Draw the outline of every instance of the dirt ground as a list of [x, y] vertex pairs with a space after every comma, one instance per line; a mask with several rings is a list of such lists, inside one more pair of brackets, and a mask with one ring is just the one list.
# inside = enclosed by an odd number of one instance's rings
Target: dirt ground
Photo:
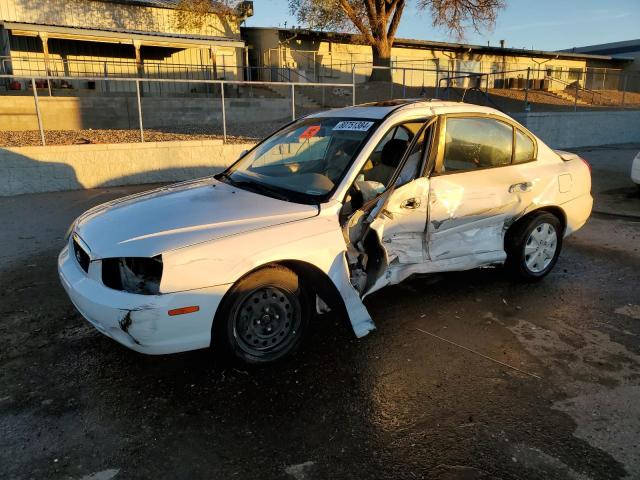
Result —
[[[579, 152], [594, 164], [594, 189], [598, 211], [584, 228], [566, 241], [557, 268], [541, 283], [515, 284], [498, 268], [416, 278], [376, 293], [365, 301], [378, 329], [358, 340], [342, 319], [329, 316], [318, 321], [300, 352], [277, 366], [247, 370], [234, 368], [203, 351], [150, 358], [128, 350], [95, 331], [72, 307], [58, 282], [55, 259], [72, 218], [91, 206], [149, 186], [92, 190], [0, 198], [0, 386], [0, 479], [92, 480], [166, 478], [311, 479], [339, 478], [440, 479], [640, 479], [640, 218], [640, 199], [624, 172], [638, 149], [637, 145]], [[623, 194], [628, 214], [621, 216], [610, 209], [620, 205]]]

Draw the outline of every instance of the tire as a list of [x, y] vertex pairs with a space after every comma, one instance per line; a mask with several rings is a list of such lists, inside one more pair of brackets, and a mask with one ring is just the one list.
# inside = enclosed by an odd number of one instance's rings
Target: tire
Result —
[[554, 215], [548, 212], [541, 212], [532, 214], [514, 225], [507, 235], [505, 241], [505, 248], [507, 255], [506, 266], [517, 278], [527, 281], [533, 281], [541, 279], [551, 271], [556, 263], [562, 247], [563, 228], [559, 219]]
[[310, 303], [296, 273], [289, 269], [281, 266], [269, 266], [249, 274], [234, 285], [224, 301], [214, 321], [212, 336], [214, 347], [220, 348], [226, 353], [245, 364], [268, 364], [289, 355], [298, 348], [308, 327], [310, 315]]

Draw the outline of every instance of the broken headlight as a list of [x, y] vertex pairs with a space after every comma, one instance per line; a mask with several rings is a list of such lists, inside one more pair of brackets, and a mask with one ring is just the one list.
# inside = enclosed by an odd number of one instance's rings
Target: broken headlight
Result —
[[158, 295], [163, 270], [162, 257], [159, 255], [151, 258], [139, 257], [109, 258], [102, 260], [102, 279], [104, 284], [108, 287], [114, 289], [142, 295]]

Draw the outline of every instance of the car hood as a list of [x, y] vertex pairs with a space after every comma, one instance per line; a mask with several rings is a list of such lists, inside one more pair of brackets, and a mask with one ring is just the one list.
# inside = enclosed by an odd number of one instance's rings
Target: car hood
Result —
[[317, 206], [300, 204], [280, 200], [236, 188], [211, 178], [206, 178], [178, 184], [122, 198], [95, 207], [78, 218], [74, 230], [89, 248], [91, 258], [154, 256], [166, 251], [219, 238], [315, 216], [319, 210]]

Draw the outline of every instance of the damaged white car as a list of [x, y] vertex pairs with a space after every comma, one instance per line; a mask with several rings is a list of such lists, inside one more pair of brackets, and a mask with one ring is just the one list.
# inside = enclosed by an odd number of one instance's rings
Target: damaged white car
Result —
[[507, 115], [483, 106], [435, 101], [395, 101], [327, 111], [293, 122], [260, 143], [222, 174], [142, 193], [93, 208], [76, 220], [59, 258], [59, 275], [74, 305], [99, 331], [138, 352], [160, 354], [210, 347], [225, 349], [247, 363], [271, 362], [291, 352], [299, 344], [314, 314], [332, 309], [349, 319], [358, 338], [375, 328], [362, 299], [373, 292], [415, 274], [460, 270], [503, 264], [525, 280], [543, 277], [554, 267], [564, 239], [587, 221], [592, 207], [590, 168], [578, 155], [554, 151]]

